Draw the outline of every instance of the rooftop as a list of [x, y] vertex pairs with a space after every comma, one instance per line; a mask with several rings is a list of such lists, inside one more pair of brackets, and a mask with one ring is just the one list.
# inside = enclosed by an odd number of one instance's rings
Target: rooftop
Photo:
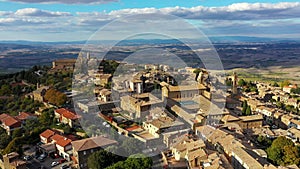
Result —
[[100, 147], [107, 146], [115, 144], [117, 144], [117, 141], [106, 138], [102, 136], [97, 136], [99, 137], [94, 137], [81, 140], [75, 141], [74, 141], [71, 143], [75, 151], [82, 151], [96, 148]]
[[240, 160], [246, 165], [249, 167], [247, 168], [263, 169], [263, 166], [251, 156], [243, 149], [239, 147], [238, 148], [234, 148], [233, 151], [234, 156]]
[[10, 126], [11, 127], [17, 125], [15, 126], [19, 125], [17, 126], [21, 125], [20, 121], [19, 120], [15, 118], [10, 115], [6, 114], [1, 114], [0, 116], [0, 120], [2, 123], [3, 124], [6, 126]]
[[55, 132], [49, 129], [46, 130], [40, 134], [40, 136], [46, 138], [47, 139], [54, 135], [55, 133]]
[[59, 108], [61, 109], [56, 109], [55, 112], [59, 114], [68, 119], [75, 120], [80, 118], [80, 116], [73, 112], [69, 110], [64, 108]]
[[163, 87], [165, 87], [170, 91], [174, 91], [172, 92], [179, 91], [179, 92], [182, 91], [198, 90], [204, 90], [207, 88], [202, 84], [187, 85], [177, 86], [173, 86], [168, 84], [164, 82], [163, 84], [163, 82], [159, 84]]
[[72, 140], [65, 138], [63, 139], [61, 139], [56, 142], [56, 144], [62, 147], [64, 147], [70, 144], [71, 144]]
[[249, 116], [243, 116], [239, 117], [241, 120], [245, 122], [250, 121], [262, 121], [263, 120], [263, 116], [261, 115], [253, 115]]

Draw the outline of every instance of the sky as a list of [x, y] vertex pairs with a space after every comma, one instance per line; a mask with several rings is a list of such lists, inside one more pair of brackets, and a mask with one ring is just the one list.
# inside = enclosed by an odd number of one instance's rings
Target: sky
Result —
[[161, 34], [171, 36], [179, 36], [182, 38], [198, 38], [196, 28], [204, 36], [249, 36], [275, 38], [293, 38], [300, 39], [300, 2], [295, 0], [284, 1], [274, 0], [266, 0], [262, 1], [248, 0], [241, 1], [229, 0], [0, 0], [0, 40], [18, 40], [41, 41], [73, 41], [93, 39], [105, 40], [118, 39], [126, 37], [132, 37], [137, 34], [153, 32], [157, 34]]

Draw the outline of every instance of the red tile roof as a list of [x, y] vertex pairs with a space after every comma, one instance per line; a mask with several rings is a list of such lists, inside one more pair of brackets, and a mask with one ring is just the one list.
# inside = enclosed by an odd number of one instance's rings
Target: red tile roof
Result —
[[42, 134], [41, 132], [40, 136], [46, 138], [47, 139], [54, 135], [55, 133], [55, 132], [49, 129], [45, 130]]
[[126, 128], [127, 131], [132, 131], [140, 128], [142, 127], [135, 125], [137, 126], [134, 126]]
[[74, 141], [73, 140], [72, 145], [75, 151], [82, 151], [96, 148], [106, 146], [117, 144], [118, 144], [118, 142], [114, 140], [113, 140], [100, 136], [97, 137], [89, 138], [76, 141]]
[[62, 147], [64, 147], [70, 144], [71, 144], [72, 140], [65, 138], [59, 140], [55, 143], [58, 145]]
[[1, 114], [0, 116], [0, 120], [2, 123], [3, 124], [6, 126], [13, 127], [19, 127], [21, 126], [21, 122], [15, 118], [7, 114]]
[[59, 108], [61, 109], [56, 109], [55, 112], [68, 119], [75, 120], [80, 118], [80, 116], [73, 112], [69, 110], [64, 108]]
[[66, 138], [58, 134], [56, 134], [51, 137], [52, 141], [58, 142], [60, 140]]
[[30, 113], [24, 112], [19, 112], [19, 115], [15, 117], [20, 120], [25, 120], [30, 117], [33, 117], [34, 115]]

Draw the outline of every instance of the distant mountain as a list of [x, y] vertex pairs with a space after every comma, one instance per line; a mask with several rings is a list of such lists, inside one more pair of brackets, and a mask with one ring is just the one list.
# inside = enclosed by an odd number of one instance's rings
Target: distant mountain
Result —
[[[86, 44], [87, 42], [90, 44], [112, 44], [116, 43], [121, 46], [126, 45], [130, 45], [151, 44], [176, 44], [181, 43], [179, 40], [175, 39], [133, 39], [129, 40], [125, 40], [121, 41], [115, 40], [103, 40], [99, 41], [97, 40], [87, 41], [81, 40], [83, 41], [68, 41], [54, 42], [32, 41], [26, 41], [22, 40], [14, 41], [0, 41], [0, 43], [11, 44], [32, 45], [64, 45]], [[207, 38], [213, 43], [227, 43], [248, 42], [283, 42], [281, 43], [288, 42], [300, 42], [300, 39], [278, 38], [257, 37], [243, 36], [212, 36]], [[184, 39], [190, 42], [195, 42], [198, 40], [190, 39]]]
[[300, 39], [296, 39], [282, 38], [276, 38], [258, 37], [240, 36], [213, 36], [208, 38], [214, 43], [226, 43], [243, 42], [300, 42]]

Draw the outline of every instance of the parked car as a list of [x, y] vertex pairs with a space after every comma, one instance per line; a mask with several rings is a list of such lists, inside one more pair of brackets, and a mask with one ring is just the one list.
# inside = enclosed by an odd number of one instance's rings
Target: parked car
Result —
[[39, 161], [43, 161], [47, 158], [47, 154], [41, 154], [38, 158]]
[[62, 169], [69, 169], [70, 168], [69, 165], [65, 164], [66, 165], [62, 165], [61, 168]]
[[27, 155], [26, 156], [25, 155], [23, 159], [26, 161], [28, 161], [32, 159], [34, 157]]
[[59, 164], [59, 162], [58, 161], [54, 161], [51, 163], [51, 167], [53, 167]]

